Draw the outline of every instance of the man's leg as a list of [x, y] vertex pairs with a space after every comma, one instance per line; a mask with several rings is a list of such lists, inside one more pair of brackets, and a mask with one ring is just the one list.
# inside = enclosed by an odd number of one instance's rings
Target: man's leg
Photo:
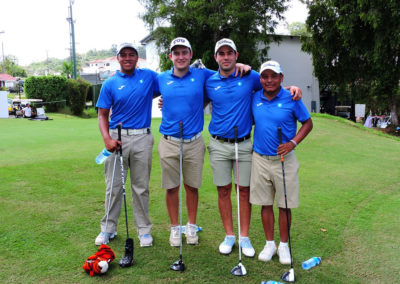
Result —
[[232, 212], [232, 205], [231, 198], [232, 184], [230, 184], [223, 186], [219, 186], [217, 187], [218, 191], [218, 204], [221, 218], [225, 231], [226, 235], [234, 235], [233, 229]]
[[184, 187], [185, 187], [186, 195], [186, 205], [188, 213], [188, 222], [191, 224], [196, 224], [197, 215], [198, 203], [198, 189], [185, 184]]
[[129, 150], [129, 163], [131, 183], [132, 194], [133, 212], [135, 223], [137, 227], [137, 231], [140, 241], [141, 246], [151, 246], [153, 240], [151, 236], [151, 232], [152, 224], [149, 218], [149, 183], [152, 164], [152, 146], [154, 142], [152, 134], [144, 134], [142, 135], [128, 136]]
[[290, 227], [291, 221], [291, 211], [292, 210], [288, 209], [289, 221], [289, 227], [287, 221], [286, 209], [284, 208], [279, 208], [279, 222], [280, 236], [281, 242], [287, 243], [288, 241], [288, 228]]
[[274, 225], [275, 221], [274, 217], [273, 206], [262, 206], [261, 213], [261, 217], [265, 235], [267, 241], [273, 241], [274, 239]]
[[251, 215], [251, 205], [249, 201], [250, 189], [251, 188], [247, 187], [239, 186], [239, 190], [240, 208], [240, 215], [241, 235], [243, 237], [248, 237], [250, 223]]
[[166, 190], [166, 196], [165, 194], [166, 200], [166, 205], [170, 220], [172, 226], [177, 226], [179, 225], [179, 221], [178, 217], [179, 213], [179, 187], [177, 187]]

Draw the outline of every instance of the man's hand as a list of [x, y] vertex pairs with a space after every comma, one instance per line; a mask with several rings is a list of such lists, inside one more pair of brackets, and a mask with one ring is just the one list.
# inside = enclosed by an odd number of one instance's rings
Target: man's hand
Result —
[[235, 77], [239, 75], [240, 73], [240, 77], [242, 77], [248, 75], [252, 69], [251, 66], [244, 64], [240, 63], [236, 63], [236, 70], [234, 75]]
[[296, 146], [293, 142], [287, 142], [289, 143], [284, 143], [279, 145], [278, 148], [277, 154], [280, 155], [285, 155], [292, 151]]
[[111, 139], [104, 139], [105, 147], [109, 152], [114, 152], [119, 150], [122, 145], [122, 142], [114, 139], [109, 138]]
[[158, 106], [161, 111], [163, 106], [163, 101], [162, 97], [160, 97], [158, 102]]
[[285, 87], [285, 89], [289, 90], [292, 96], [292, 99], [297, 101], [301, 99], [302, 97], [302, 92], [300, 88], [296, 86], [292, 86], [288, 87]]

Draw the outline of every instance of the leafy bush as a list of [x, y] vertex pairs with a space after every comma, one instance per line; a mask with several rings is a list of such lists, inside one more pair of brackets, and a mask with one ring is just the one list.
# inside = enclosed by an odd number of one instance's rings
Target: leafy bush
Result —
[[67, 82], [67, 103], [70, 107], [73, 114], [76, 115], [81, 115], [85, 106], [86, 101], [86, 97], [90, 86], [90, 83], [82, 79], [69, 79]]
[[25, 81], [25, 93], [27, 98], [36, 99], [42, 99], [45, 103], [46, 111], [55, 112], [57, 111], [60, 105], [63, 105], [66, 98], [66, 86], [67, 80], [65, 77], [59, 76], [49, 75], [51, 76], [32, 76], [28, 77]]

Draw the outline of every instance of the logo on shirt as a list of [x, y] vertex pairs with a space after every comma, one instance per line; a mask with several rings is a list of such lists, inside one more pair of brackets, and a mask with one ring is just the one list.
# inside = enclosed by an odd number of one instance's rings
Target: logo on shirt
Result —
[[258, 107], [264, 104], [261, 102], [256, 105]]
[[193, 78], [190, 79], [192, 83], [193, 82], [196, 80]]
[[167, 85], [169, 85], [173, 83], [175, 81], [171, 81], [167, 82]]
[[238, 82], [238, 86], [241, 86], [242, 84], [242, 82]]
[[138, 81], [141, 83], [141, 85], [144, 81], [142, 79]]
[[117, 89], [121, 90], [126, 86], [124, 85], [122, 85]]
[[278, 107], [281, 108], [282, 106], [282, 104], [280, 103], [278, 103]]
[[222, 87], [220, 86], [218, 86], [213, 89], [216, 91]]

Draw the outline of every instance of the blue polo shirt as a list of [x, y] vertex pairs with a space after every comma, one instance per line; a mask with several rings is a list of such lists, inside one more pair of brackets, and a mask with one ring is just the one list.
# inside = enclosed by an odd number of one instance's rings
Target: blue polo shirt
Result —
[[226, 77], [221, 76], [219, 72], [218, 72], [209, 78], [206, 83], [206, 91], [207, 97], [212, 103], [212, 117], [209, 126], [209, 130], [210, 134], [226, 138], [234, 138], [234, 127], [238, 126], [238, 138], [244, 137], [251, 132], [253, 122], [251, 112], [251, 102], [253, 93], [262, 88], [260, 83], [259, 74], [252, 70], [249, 75], [242, 77], [239, 76], [235, 77], [234, 73]]
[[264, 95], [262, 90], [255, 93], [252, 103], [252, 110], [255, 124], [254, 135], [253, 150], [259, 154], [272, 156], [277, 155], [277, 149], [279, 145], [278, 127], [280, 126], [282, 130], [282, 143], [287, 143], [297, 134], [297, 121], [303, 122], [310, 118], [310, 115], [301, 100], [297, 101], [293, 101], [289, 91], [281, 87], [280, 91], [272, 100], [268, 100]]
[[115, 75], [109, 78], [103, 83], [96, 106], [99, 108], [108, 109], [112, 109], [109, 125], [110, 129], [115, 129], [119, 123], [122, 123], [122, 128], [138, 129], [150, 127], [151, 121], [151, 114], [153, 94], [156, 90], [157, 87], [156, 80], [157, 73], [148, 69], [135, 69], [134, 73], [130, 76], [119, 71], [117, 71]]
[[179, 138], [179, 122], [182, 121], [183, 125], [183, 139], [193, 138], [192, 137], [203, 130], [204, 122], [204, 114], [203, 110], [204, 100], [204, 86], [206, 81], [215, 71], [205, 69], [191, 68], [182, 78], [178, 77], [173, 74], [173, 68], [158, 75], [157, 79], [159, 91], [163, 99], [162, 116], [162, 121], [160, 127], [160, 132], [165, 135], [173, 136]]

